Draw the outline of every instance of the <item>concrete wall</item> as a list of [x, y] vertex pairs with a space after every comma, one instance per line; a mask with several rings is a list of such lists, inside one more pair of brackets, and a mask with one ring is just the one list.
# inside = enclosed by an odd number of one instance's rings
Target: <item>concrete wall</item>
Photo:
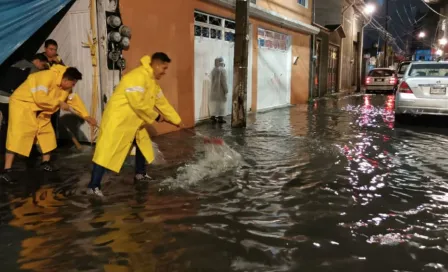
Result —
[[274, 11], [287, 17], [293, 19], [307, 23], [311, 25], [312, 7], [312, 2], [317, 0], [308, 0], [308, 4], [307, 7], [303, 7], [303, 6], [297, 3], [297, 0], [257, 0], [257, 5], [264, 8]]
[[315, 23], [316, 23], [322, 26], [329, 25], [340, 24], [342, 16], [341, 17], [341, 12], [337, 12], [342, 10], [343, 0], [315, 0], [315, 13], [316, 11], [315, 19]]
[[[361, 30], [361, 20], [358, 20], [358, 16], [355, 11], [353, 7], [347, 9], [343, 16], [342, 26], [343, 26], [346, 36], [346, 38], [342, 39], [341, 54], [341, 58], [342, 63], [340, 77], [340, 90], [345, 90], [350, 89], [354, 86], [356, 86], [356, 82], [357, 78], [356, 68], [358, 64], [357, 57], [355, 53], [357, 49], [354, 43], [358, 43], [358, 34]], [[349, 1], [345, 1], [344, 8], [349, 5]]]
[[[194, 126], [194, 10], [198, 10], [223, 17], [234, 19], [234, 13], [230, 10], [198, 0], [168, 1], [174, 3], [170, 4], [166, 1], [150, 0], [123, 0], [120, 7], [124, 23], [132, 28], [133, 32], [130, 50], [124, 53], [127, 63], [127, 71], [139, 65], [139, 59], [146, 54], [151, 54], [156, 51], [166, 52], [173, 60], [167, 75], [160, 82], [165, 94], [169, 100], [178, 111], [187, 126]], [[292, 65], [291, 86], [291, 104], [305, 103], [308, 99], [310, 44], [310, 35], [290, 31], [259, 20], [251, 19], [254, 38], [253, 47], [253, 60], [252, 83], [252, 109], [256, 109], [257, 93], [257, 41], [257, 28], [259, 27], [284, 33], [292, 36], [292, 56], [300, 56], [297, 65]], [[293, 19], [302, 20], [307, 23], [311, 23], [311, 0], [309, 0], [309, 8], [304, 8], [294, 0], [260, 0], [256, 3], [263, 7], [271, 9]], [[175, 129], [171, 126], [163, 124], [156, 127], [161, 134]]]
[[319, 34], [317, 35], [316, 40], [320, 40], [320, 47], [319, 74], [319, 88], [313, 94], [314, 97], [319, 97], [323, 96], [327, 93], [328, 85], [327, 78], [328, 72], [329, 50], [329, 33], [321, 30]]

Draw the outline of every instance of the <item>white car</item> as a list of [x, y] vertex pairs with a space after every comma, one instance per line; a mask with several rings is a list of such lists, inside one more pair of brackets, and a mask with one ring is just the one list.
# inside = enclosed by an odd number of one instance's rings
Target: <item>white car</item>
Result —
[[398, 81], [397, 76], [395, 70], [387, 68], [375, 68], [370, 71], [367, 75], [365, 83], [366, 93], [381, 91], [386, 91], [393, 92], [397, 85]]
[[413, 62], [408, 67], [397, 89], [395, 100], [395, 119], [398, 121], [406, 115], [448, 115], [448, 97], [447, 93], [448, 81], [448, 62]]
[[404, 61], [400, 63], [398, 67], [397, 72], [398, 81], [400, 81], [403, 77], [408, 67], [412, 62], [413, 61]]

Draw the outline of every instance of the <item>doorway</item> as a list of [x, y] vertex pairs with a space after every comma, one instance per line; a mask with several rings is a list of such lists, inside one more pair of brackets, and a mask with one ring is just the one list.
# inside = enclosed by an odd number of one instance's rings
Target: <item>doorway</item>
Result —
[[328, 93], [333, 93], [337, 91], [338, 77], [339, 49], [337, 46], [331, 45], [329, 47], [329, 55], [328, 70], [328, 74], [327, 78], [328, 82]]

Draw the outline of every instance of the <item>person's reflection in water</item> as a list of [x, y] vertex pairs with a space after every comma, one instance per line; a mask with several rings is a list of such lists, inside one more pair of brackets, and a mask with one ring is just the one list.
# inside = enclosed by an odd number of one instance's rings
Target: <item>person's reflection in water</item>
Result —
[[226, 123], [226, 121], [222, 119], [225, 114], [225, 109], [227, 98], [228, 89], [227, 82], [227, 76], [224, 61], [222, 57], [215, 58], [215, 67], [211, 73], [211, 83], [212, 83], [210, 95], [210, 107], [211, 121], [221, 123]]

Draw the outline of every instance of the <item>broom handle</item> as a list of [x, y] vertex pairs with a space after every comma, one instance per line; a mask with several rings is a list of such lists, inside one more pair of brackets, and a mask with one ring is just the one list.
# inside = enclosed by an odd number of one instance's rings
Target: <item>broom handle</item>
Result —
[[69, 128], [67, 127], [63, 124], [62, 124], [69, 135], [70, 135], [71, 139], [73, 142], [75, 146], [78, 150], [81, 150], [82, 148], [81, 144], [79, 142]]
[[[72, 107], [70, 105], [69, 110], [70, 112], [78, 116], [83, 119], [84, 119], [80, 113]], [[98, 128], [99, 128], [99, 127], [98, 123], [97, 125], [94, 126]]]
[[[189, 128], [184, 128], [186, 127], [182, 128], [181, 129], [185, 130], [194, 135], [200, 136], [201, 137], [205, 139], [209, 139], [209, 137], [205, 136], [198, 132], [196, 132]], [[156, 107], [158, 106], [154, 106], [154, 107], [159, 114], [162, 115], [161, 111]], [[167, 122], [171, 124], [173, 123], [169, 122]]]

